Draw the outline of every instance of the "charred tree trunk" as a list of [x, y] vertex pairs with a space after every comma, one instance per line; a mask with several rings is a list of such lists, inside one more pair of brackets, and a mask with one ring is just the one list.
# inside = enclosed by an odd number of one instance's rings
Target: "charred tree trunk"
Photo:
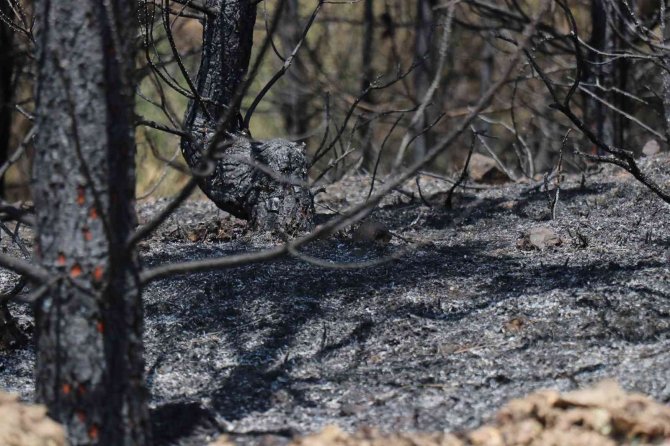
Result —
[[586, 96], [587, 115], [597, 136], [608, 145], [615, 145], [615, 112], [602, 101], [612, 104], [613, 89], [616, 85], [617, 64], [606, 54], [616, 51], [616, 37], [614, 32], [612, 20], [616, 20], [613, 14], [613, 6], [610, 0], [591, 0], [591, 16], [592, 30], [590, 44], [596, 51], [590, 51], [588, 57], [588, 66], [587, 81], [590, 85], [588, 87], [592, 93], [598, 96], [601, 100], [589, 95]]
[[[13, 107], [12, 101], [13, 97], [13, 72], [15, 63], [14, 58], [13, 32], [5, 22], [0, 19], [0, 166], [4, 165], [8, 159], [9, 151], [12, 113]], [[1, 301], [0, 306], [0, 349], [8, 347], [18, 346], [24, 342], [25, 338], [18, 328], [14, 319], [11, 315], [6, 301]], [[12, 17], [9, 13], [9, 4], [3, 1], [0, 5], [0, 14], [6, 17]], [[4, 197], [4, 177], [0, 177], [0, 197]]]
[[[422, 62], [416, 67], [413, 77], [416, 102], [420, 103], [428, 90], [435, 70], [433, 61], [434, 57], [433, 37], [435, 25], [435, 14], [432, 8], [436, 5], [436, 0], [417, 0], [417, 13], [415, 29], [415, 49], [417, 57], [423, 58]], [[414, 159], [422, 159], [432, 143], [430, 132], [427, 132], [418, 136], [414, 144]], [[413, 130], [414, 134], [420, 134], [428, 125], [430, 121], [429, 111], [427, 109]]]
[[[13, 107], [12, 101], [13, 97], [13, 72], [15, 63], [14, 58], [13, 32], [10, 28], [4, 21], [0, 20], [0, 167], [8, 160], [10, 139], [11, 122]], [[8, 3], [4, 1], [0, 3], [0, 14], [5, 17], [11, 17]], [[0, 197], [4, 197], [4, 177], [0, 179]]]
[[[363, 18], [363, 40], [361, 64], [362, 70], [361, 92], [365, 92], [370, 86], [374, 75], [372, 61], [373, 63], [373, 48], [375, 32], [375, 26], [373, 0], [365, 0]], [[359, 132], [361, 139], [361, 149], [363, 153], [363, 159], [362, 166], [367, 169], [371, 170], [374, 165], [375, 155], [371, 142], [372, 138], [372, 125], [368, 123], [362, 123], [359, 128]], [[362, 99], [369, 103], [373, 103], [373, 98], [371, 92], [367, 92]]]
[[[296, 58], [291, 68], [285, 75], [288, 82], [288, 88], [279, 92], [283, 117], [286, 130], [291, 139], [303, 140], [309, 129], [309, 117], [307, 112], [309, 100], [309, 96], [305, 91], [308, 76], [303, 63], [300, 58]], [[288, 57], [301, 38], [299, 0], [285, 0], [285, 12], [282, 15], [282, 23], [277, 31], [283, 44], [284, 57]]]
[[[479, 93], [483, 96], [492, 83], [495, 66], [495, 52], [493, 47], [485, 40], [482, 44], [481, 55], [482, 53], [482, 59], [480, 63], [480, 78]], [[485, 135], [489, 135], [491, 128], [491, 124], [482, 120], [480, 122], [476, 123], [475, 126], [479, 132]]]
[[[665, 126], [666, 136], [670, 139], [670, 51], [667, 51], [662, 61], [664, 66], [662, 68], [663, 103], [665, 119]], [[663, 2], [661, 5], [661, 24], [663, 35], [664, 44], [667, 45], [670, 40], [670, 26], [668, 14], [668, 8]]]
[[33, 182], [37, 225], [36, 254], [42, 265], [60, 279], [51, 284], [47, 295], [38, 303], [36, 311], [37, 347], [36, 395], [48, 408], [51, 416], [67, 426], [71, 445], [145, 445], [150, 443], [148, 416], [143, 372], [142, 313], [136, 256], [125, 247], [134, 223], [135, 148], [133, 118], [134, 83], [132, 79], [136, 36], [134, 2], [123, 0], [94, 0], [83, 2], [76, 0], [38, 0], [36, 121], [40, 130], [37, 135]]
[[[290, 234], [311, 228], [313, 211], [312, 198], [308, 188], [302, 185], [307, 179], [307, 166], [304, 145], [282, 140], [254, 141], [244, 134], [249, 130], [241, 128], [243, 119], [228, 119], [229, 125], [224, 129], [229, 136], [224, 148], [217, 148], [213, 171], [200, 178], [199, 187], [220, 208], [240, 218], [247, 219], [255, 229], [277, 231]], [[181, 146], [184, 157], [194, 171], [202, 170], [204, 153], [223, 116], [240, 117], [240, 100], [236, 98], [236, 92], [244, 81], [249, 64], [253, 40], [253, 30], [256, 17], [256, 3], [248, 0], [210, 0], [208, 4], [221, 12], [215, 17], [208, 16], [204, 23], [202, 56], [197, 78], [196, 86], [198, 97], [190, 101], [184, 126], [190, 133], [189, 137], [182, 138]], [[275, 172], [274, 178], [266, 172], [266, 167]], [[281, 181], [290, 178], [291, 182]]]
[[[613, 112], [614, 116], [614, 145], [618, 147], [624, 147], [626, 144], [626, 139], [630, 125], [630, 120], [624, 114], [632, 115], [631, 102], [628, 96], [625, 92], [629, 91], [629, 77], [631, 65], [631, 61], [627, 58], [619, 58], [616, 62], [614, 68], [614, 78], [613, 82], [616, 87], [611, 96], [611, 100], [615, 107], [623, 113]], [[612, 32], [615, 34], [614, 49], [617, 52], [627, 51], [629, 43], [634, 41], [635, 37], [633, 31], [637, 18], [633, 15], [636, 7], [635, 0], [626, 0], [628, 4], [621, 0], [617, 0], [614, 4], [613, 13], [612, 24], [617, 27], [617, 32]]]

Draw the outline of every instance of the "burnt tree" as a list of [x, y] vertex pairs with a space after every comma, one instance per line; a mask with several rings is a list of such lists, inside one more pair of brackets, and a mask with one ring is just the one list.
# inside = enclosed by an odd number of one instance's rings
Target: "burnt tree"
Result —
[[[312, 226], [313, 207], [311, 194], [305, 184], [307, 177], [307, 165], [304, 145], [283, 140], [258, 141], [251, 139], [240, 115], [241, 94], [249, 64], [253, 41], [253, 31], [256, 18], [256, 2], [248, 0], [213, 0], [207, 4], [218, 12], [214, 15], [207, 15], [204, 23], [202, 53], [194, 94], [187, 109], [184, 126], [190, 134], [182, 138], [181, 147], [185, 160], [199, 177], [199, 187], [220, 208], [237, 217], [248, 220], [255, 229], [276, 231], [291, 234], [308, 229]], [[222, 143], [210, 148], [217, 132], [225, 134]]]
[[[304, 139], [309, 130], [310, 118], [308, 112], [309, 108], [310, 96], [306, 91], [308, 78], [308, 73], [304, 64], [300, 58], [296, 58], [291, 69], [286, 73], [287, 87], [277, 93], [280, 101], [279, 106], [282, 111], [284, 126], [290, 138], [295, 139]], [[302, 37], [299, 0], [285, 0], [284, 11], [281, 18], [282, 22], [277, 30], [282, 46], [284, 60], [291, 53]]]
[[600, 139], [607, 144], [622, 147], [624, 143], [624, 133], [628, 123], [627, 119], [613, 109], [625, 110], [628, 106], [625, 96], [616, 92], [626, 92], [626, 86], [628, 67], [628, 61], [624, 58], [618, 59], [612, 56], [621, 51], [622, 45], [621, 37], [625, 34], [625, 22], [620, 0], [591, 0], [591, 36], [589, 44], [592, 49], [588, 53], [588, 60], [587, 69], [585, 73], [591, 94], [586, 96], [586, 108], [588, 120], [592, 121], [592, 129]]
[[[13, 32], [7, 23], [0, 18], [0, 167], [7, 162], [9, 152], [12, 111], [13, 84], [14, 56]], [[0, 349], [20, 344], [24, 341], [24, 337], [18, 329], [7, 305], [7, 300], [3, 299], [0, 302]], [[8, 2], [0, 2], [0, 17], [8, 18], [10, 10]], [[4, 175], [0, 180], [0, 197], [4, 197]]]
[[[362, 100], [370, 103], [374, 103], [374, 99], [369, 89], [372, 82], [374, 74], [373, 69], [373, 46], [375, 38], [375, 22], [373, 0], [365, 0], [363, 12], [363, 34], [361, 60], [362, 74], [361, 84]], [[361, 139], [361, 149], [363, 153], [362, 167], [373, 171], [375, 154], [372, 144], [372, 127], [369, 122], [363, 121], [359, 126], [359, 132]], [[366, 120], [370, 118], [364, 116], [362, 120]]]
[[134, 2], [125, 0], [59, 1], [39, 0], [37, 4], [37, 61], [36, 122], [39, 127], [34, 162], [33, 194], [36, 212], [36, 257], [54, 279], [36, 307], [37, 350], [36, 399], [46, 404], [52, 417], [67, 426], [71, 445], [144, 445], [150, 443], [143, 371], [142, 312], [135, 254], [126, 248], [127, 239], [134, 226], [135, 145], [133, 119], [134, 86], [133, 71], [136, 35]]
[[[436, 23], [436, 15], [434, 8], [437, 4], [436, 0], [417, 0], [416, 4], [415, 41], [415, 52], [420, 61], [413, 74], [413, 80], [415, 91], [415, 101], [418, 105], [423, 99], [430, 86], [432, 78], [435, 74], [434, 60], [436, 53], [433, 43]], [[417, 136], [414, 145], [414, 160], [421, 159], [432, 145], [432, 134], [428, 132], [422, 133], [432, 119], [430, 111], [426, 110], [412, 130]]]
[[[0, 166], [4, 165], [8, 159], [9, 152], [10, 136], [12, 113], [13, 107], [12, 103], [13, 95], [13, 72], [15, 64], [14, 57], [13, 31], [10, 27], [2, 18], [8, 20], [11, 15], [11, 8], [6, 0], [0, 3], [0, 115]], [[4, 197], [4, 177], [0, 179], [0, 197]]]
[[[665, 50], [661, 68], [662, 90], [662, 98], [665, 122], [665, 134], [670, 139], [670, 51]], [[667, 7], [664, 5], [660, 9], [661, 18], [660, 19], [664, 42], [670, 42], [670, 26]]]

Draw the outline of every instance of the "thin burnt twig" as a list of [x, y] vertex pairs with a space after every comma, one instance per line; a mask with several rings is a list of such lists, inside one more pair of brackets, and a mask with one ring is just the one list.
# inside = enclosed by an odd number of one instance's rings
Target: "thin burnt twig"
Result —
[[448, 208], [452, 208], [453, 195], [456, 189], [465, 181], [468, 176], [468, 171], [471, 158], [475, 148], [476, 142], [476, 132], [473, 130], [471, 142], [467, 156], [462, 170], [460, 175], [448, 191], [445, 200], [444, 205]]

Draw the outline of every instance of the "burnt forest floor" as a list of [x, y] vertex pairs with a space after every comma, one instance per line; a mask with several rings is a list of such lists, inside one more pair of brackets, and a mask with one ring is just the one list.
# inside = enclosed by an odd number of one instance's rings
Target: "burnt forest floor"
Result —
[[[205, 444], [219, 432], [233, 432], [232, 438], [244, 445], [285, 444], [292, 435], [312, 432], [333, 423], [347, 430], [374, 425], [385, 431], [450, 431], [477, 427], [509, 399], [540, 388], [573, 389], [611, 377], [628, 389], [643, 392], [664, 403], [670, 400], [670, 207], [622, 171], [602, 166], [585, 176], [568, 176], [562, 184], [556, 219], [551, 221], [547, 194], [534, 184], [512, 184], [469, 190], [457, 196], [452, 210], [441, 205], [449, 184], [423, 176], [421, 191], [432, 207], [419, 200], [414, 181], [401, 193], [392, 193], [372, 215], [396, 235], [388, 246], [381, 247], [352, 242], [349, 230], [310, 245], [303, 252], [338, 263], [363, 262], [407, 251], [403, 257], [375, 267], [362, 269], [325, 269], [294, 258], [156, 281], [145, 290], [147, 380], [150, 389], [157, 445]], [[243, 222], [229, 217], [207, 202], [194, 200], [176, 213], [140, 248], [144, 266], [259, 250], [277, 243], [270, 238], [247, 233]], [[34, 351], [29, 347], [0, 353], [0, 389], [17, 392], [25, 399], [32, 398]], [[370, 180], [352, 176], [333, 185], [317, 196], [319, 219], [365, 197]], [[551, 227], [562, 239], [561, 246], [528, 251], [517, 248], [517, 240], [526, 230], [541, 225]], [[641, 161], [643, 169], [670, 190], [670, 158], [663, 156]], [[139, 220], [146, 220], [164, 205], [164, 199], [139, 205]], [[14, 305], [11, 310], [30, 334], [31, 317], [27, 305]]]

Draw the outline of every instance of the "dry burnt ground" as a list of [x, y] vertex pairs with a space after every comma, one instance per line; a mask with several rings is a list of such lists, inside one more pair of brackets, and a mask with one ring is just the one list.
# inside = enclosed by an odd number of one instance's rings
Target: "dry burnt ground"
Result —
[[[283, 444], [290, 435], [314, 431], [330, 423], [349, 429], [371, 425], [386, 430], [438, 431], [471, 428], [480, 424], [507, 400], [541, 388], [568, 390], [612, 376], [628, 389], [645, 393], [667, 404], [670, 400], [670, 207], [627, 176], [609, 167], [585, 178], [568, 178], [562, 186], [557, 219], [550, 222], [546, 193], [526, 183], [468, 192], [454, 209], [426, 205], [396, 193], [373, 215], [406, 241], [397, 237], [385, 248], [353, 244], [345, 233], [308, 247], [306, 253], [339, 262], [362, 262], [405, 249], [413, 240], [422, 244], [400, 259], [373, 268], [348, 270], [324, 269], [290, 257], [263, 264], [168, 279], [151, 284], [145, 291], [147, 370], [158, 444], [203, 444], [217, 432], [229, 431], [240, 444]], [[272, 243], [243, 233], [243, 228], [205, 202], [191, 202], [170, 220], [141, 249], [146, 266], [262, 249]], [[0, 386], [31, 398], [33, 351], [28, 348], [0, 355]], [[352, 177], [333, 186], [319, 197], [319, 209], [334, 209], [364, 198], [367, 181]], [[515, 244], [521, 232], [538, 225], [548, 225], [562, 236], [563, 245], [542, 251], [520, 251]], [[670, 189], [670, 158], [645, 160], [642, 167]], [[436, 181], [422, 180], [424, 197], [445, 188]], [[146, 218], [161, 206], [157, 203], [143, 205], [140, 216]], [[14, 307], [24, 325], [30, 322], [25, 308]]]

